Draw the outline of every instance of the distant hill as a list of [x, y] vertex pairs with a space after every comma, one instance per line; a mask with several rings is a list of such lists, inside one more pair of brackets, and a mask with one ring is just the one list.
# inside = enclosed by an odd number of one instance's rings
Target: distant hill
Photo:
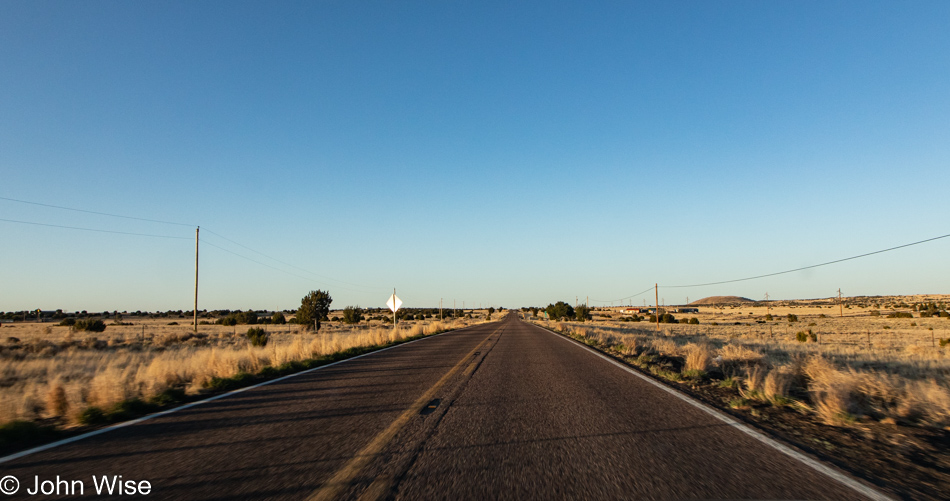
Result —
[[728, 304], [743, 303], [753, 303], [754, 301], [747, 298], [736, 296], [713, 296], [705, 298], [690, 303], [688, 304], [697, 306], [704, 305]]

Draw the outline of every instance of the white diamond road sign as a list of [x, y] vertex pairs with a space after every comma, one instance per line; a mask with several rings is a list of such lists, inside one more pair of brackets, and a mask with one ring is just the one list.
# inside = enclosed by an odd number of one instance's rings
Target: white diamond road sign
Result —
[[386, 303], [390, 310], [395, 313], [401, 306], [402, 302], [394, 293], [389, 299]]

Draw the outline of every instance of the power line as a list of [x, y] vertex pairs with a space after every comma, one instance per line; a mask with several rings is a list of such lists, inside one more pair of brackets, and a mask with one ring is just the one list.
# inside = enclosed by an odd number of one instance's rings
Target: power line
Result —
[[[23, 200], [0, 196], [0, 200], [4, 200], [14, 202], [63, 210], [124, 219], [174, 225], [192, 227], [197, 225], [146, 218], [136, 217], [96, 211]], [[321, 275], [280, 260], [239, 243], [209, 229], [204, 228], [206, 232], [214, 235], [226, 241], [271, 260], [325, 280], [367, 289], [373, 289], [368, 286], [346, 282]], [[188, 239], [188, 237], [176, 237], [157, 235], [85, 228], [10, 220], [0, 219], [2, 221], [70, 229], [130, 235]], [[242, 258], [282, 272], [286, 272], [280, 269], [260, 262], [202, 240], [203, 242]], [[292, 274], [291, 275], [310, 281], [314, 279]]]
[[4, 197], [0, 196], [0, 200], [4, 200], [21, 203], [58, 209], [79, 212], [111, 217], [142, 221], [174, 225], [194, 227], [197, 225], [144, 218], [128, 216], [114, 214], [87, 210], [61, 206], [28, 201]]
[[[324, 276], [285, 262], [275, 258], [237, 242], [206, 228], [205, 231], [233, 244], [264, 257], [284, 265], [314, 276], [322, 278], [322, 279], [362, 288], [372, 288], [367, 286], [359, 284], [355, 284], [339, 280], [334, 279], [330, 277]], [[208, 243], [206, 239], [204, 243]]]
[[185, 237], [140, 233], [107, 230], [79, 227], [60, 225], [33, 222], [27, 221], [4, 219], [0, 218], [0, 221], [14, 223], [41, 226], [67, 229], [87, 231], [114, 234], [152, 237], [157, 238], [179, 239], [190, 240], [190, 237]]
[[[203, 243], [238, 257], [263, 266], [309, 282], [316, 282], [313, 278], [300, 275], [275, 267], [259, 261], [237, 253], [212, 243], [205, 240]], [[334, 286], [345, 290], [349, 290], [355, 292], [365, 292], [355, 290], [340, 286]]]
[[[883, 253], [892, 251], [941, 239], [950, 237], [950, 234], [943, 235], [914, 242], [884, 249], [826, 262], [778, 272], [737, 279], [697, 284], [685, 285], [658, 286], [662, 288], [679, 288], [700, 287], [747, 281], [790, 273], [829, 265]], [[650, 291], [654, 287], [650, 287], [639, 293], [619, 299], [605, 301], [593, 299], [593, 301], [605, 303], [607, 302], [620, 301], [638, 296]]]
[[675, 288], [698, 287], [739, 282], [780, 275], [805, 270], [856, 259], [882, 253], [937, 240], [950, 237], [950, 234], [944, 235], [880, 250], [818, 264], [793, 269], [784, 271], [754, 276], [745, 278], [690, 285], [660, 286], [667, 288]]
[[650, 291], [655, 288], [652, 286], [639, 293], [629, 296], [617, 299], [611, 300], [603, 300], [591, 299], [591, 301], [599, 302], [604, 303], [621, 301], [639, 296]]

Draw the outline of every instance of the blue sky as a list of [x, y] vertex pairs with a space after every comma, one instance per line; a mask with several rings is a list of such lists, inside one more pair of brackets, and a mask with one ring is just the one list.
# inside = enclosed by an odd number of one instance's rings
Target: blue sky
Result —
[[[782, 271], [950, 233], [947, 185], [950, 157], [950, 6], [945, 2], [554, 2], [509, 4], [505, 2], [0, 2], [0, 197], [185, 224], [174, 225], [102, 216], [0, 200], [0, 219], [180, 237], [175, 239], [101, 233], [0, 221], [0, 309], [189, 309], [192, 303], [194, 224], [211, 231], [201, 251], [201, 308], [294, 308], [311, 288], [329, 289], [336, 305], [382, 306], [393, 286], [408, 306], [434, 306], [440, 300], [515, 307], [584, 297], [608, 301], [634, 294], [653, 284], [693, 284]], [[713, 295], [785, 298], [828, 297], [840, 287], [846, 295], [948, 293], [950, 238], [815, 270], [719, 286], [660, 290], [666, 304]]]

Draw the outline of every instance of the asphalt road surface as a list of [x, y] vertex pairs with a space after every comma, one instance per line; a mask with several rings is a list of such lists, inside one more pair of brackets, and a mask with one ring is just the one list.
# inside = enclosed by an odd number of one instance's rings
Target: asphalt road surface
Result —
[[[122, 482], [148, 480], [151, 499], [843, 499], [865, 499], [851, 487], [811, 467], [575, 343], [511, 316], [506, 319], [420, 340], [265, 385], [0, 464], [0, 476], [14, 475], [20, 483], [19, 497], [46, 499], [57, 496], [26, 496], [37, 480], [81, 481], [84, 496], [97, 498], [93, 477], [122, 475]], [[67, 482], [59, 483], [61, 495], [68, 492]]]

